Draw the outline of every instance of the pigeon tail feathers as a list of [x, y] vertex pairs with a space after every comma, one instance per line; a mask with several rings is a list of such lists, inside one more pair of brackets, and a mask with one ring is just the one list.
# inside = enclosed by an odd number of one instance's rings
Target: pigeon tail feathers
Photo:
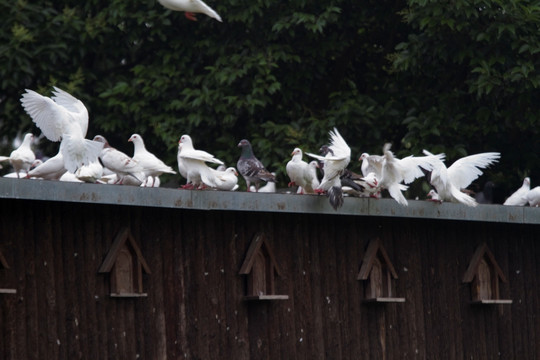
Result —
[[342, 187], [334, 186], [327, 191], [327, 195], [329, 199], [329, 202], [336, 212], [338, 208], [343, 206], [344, 202]]

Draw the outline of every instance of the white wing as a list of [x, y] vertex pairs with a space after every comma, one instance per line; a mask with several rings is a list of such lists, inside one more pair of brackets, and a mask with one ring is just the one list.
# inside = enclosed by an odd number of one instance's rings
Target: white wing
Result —
[[52, 99], [59, 105], [71, 112], [74, 117], [78, 122], [82, 132], [83, 137], [85, 137], [87, 132], [88, 126], [88, 118], [89, 118], [87, 109], [81, 101], [70, 94], [56, 87], [54, 87]]
[[500, 157], [500, 153], [496, 152], [488, 152], [473, 155], [462, 158], [454, 162], [448, 169], [448, 176], [451, 182], [459, 189], [465, 189], [476, 179], [484, 173], [479, 168], [485, 168], [491, 164], [498, 161]]
[[198, 150], [182, 149], [182, 150], [179, 155], [179, 157], [186, 159], [199, 160], [199, 161], [216, 163], [221, 165], [224, 164], [222, 161], [216, 158], [211, 154], [207, 152], [202, 150]]
[[26, 93], [22, 94], [21, 102], [24, 109], [49, 140], [55, 142], [60, 141], [68, 126], [69, 118], [68, 110], [64, 107], [60, 106], [51, 99], [43, 96], [31, 90], [26, 89]]

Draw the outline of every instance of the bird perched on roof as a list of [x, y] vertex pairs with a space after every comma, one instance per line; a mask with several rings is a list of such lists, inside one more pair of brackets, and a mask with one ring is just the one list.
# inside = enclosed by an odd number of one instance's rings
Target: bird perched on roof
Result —
[[95, 183], [102, 178], [103, 174], [103, 167], [97, 158], [95, 161], [89, 164], [79, 167], [75, 173], [76, 177], [84, 182]]
[[57, 154], [29, 171], [27, 177], [32, 178], [37, 178], [49, 180], [59, 180], [62, 175], [67, 171], [64, 166], [63, 156], [61, 152], [58, 152]]
[[198, 13], [202, 13], [221, 22], [222, 20], [218, 13], [201, 0], [158, 0], [161, 5], [168, 9], [175, 11], [181, 11], [185, 12], [185, 17], [190, 20], [197, 21], [195, 14]]
[[[441, 201], [448, 201], [459, 202], [472, 207], [477, 206], [477, 201], [467, 194], [460, 190], [465, 189], [476, 179], [484, 173], [480, 169], [485, 168], [495, 162], [500, 158], [500, 154], [496, 152], [488, 152], [468, 156], [456, 160], [451, 166], [447, 168], [441, 158], [434, 161], [432, 170], [428, 176], [428, 180], [435, 189]], [[428, 151], [424, 150], [424, 154], [430, 156], [434, 155]]]
[[214, 177], [217, 173], [213, 172], [213, 169], [206, 165], [206, 162], [223, 165], [222, 161], [216, 158], [211, 154], [202, 150], [196, 150], [193, 145], [193, 141], [189, 135], [182, 135], [179, 141], [179, 150], [177, 158], [180, 172], [185, 172], [185, 176], [187, 180], [187, 184], [182, 188], [201, 188], [204, 186], [216, 187], [216, 181]]
[[384, 159], [384, 157], [380, 155], [371, 155], [367, 153], [362, 153], [358, 161], [362, 161], [361, 170], [363, 176], [367, 176], [369, 173], [373, 173], [377, 178], [380, 178], [382, 174], [382, 170]]
[[341, 177], [341, 181], [343, 192], [349, 195], [357, 197], [373, 197], [377, 198], [380, 197], [380, 193], [379, 182], [376, 176], [373, 172], [368, 173], [367, 176], [362, 176], [351, 171], [347, 169], [345, 169], [344, 173]]
[[223, 170], [209, 168], [212, 174], [212, 178], [214, 183], [212, 187], [218, 190], [229, 191], [235, 191], [238, 187], [237, 183], [238, 181], [238, 173], [234, 167], [229, 167]]
[[11, 152], [10, 156], [0, 156], [0, 161], [5, 161], [9, 160], [10, 163], [13, 167], [17, 178], [20, 178], [20, 172], [24, 171], [27, 175], [35, 159], [35, 155], [31, 147], [32, 142], [34, 138], [33, 134], [27, 133], [24, 138], [20, 146], [16, 149]]
[[47, 139], [54, 142], [61, 141], [60, 150], [63, 155], [65, 168], [69, 171], [73, 173], [81, 166], [91, 163], [96, 160], [104, 144], [90, 140], [85, 139], [88, 127], [88, 111], [82, 102], [66, 92], [54, 86], [53, 97], [51, 98], [43, 96], [32, 90], [28, 90], [22, 95], [21, 102], [23, 107], [33, 121], [41, 130]]
[[116, 181], [113, 183], [122, 184], [133, 183], [133, 185], [139, 185], [145, 181], [145, 175], [143, 169], [136, 160], [132, 159], [131, 157], [111, 146], [105, 137], [101, 135], [96, 135], [93, 140], [104, 144], [104, 146], [100, 153], [99, 157], [104, 167], [116, 174]]
[[314, 194], [315, 193], [313, 185], [316, 184], [317, 188], [319, 184], [316, 175], [316, 166], [318, 166], [317, 162], [310, 166], [311, 165], [302, 160], [303, 154], [302, 150], [299, 148], [295, 148], [291, 154], [293, 158], [286, 164], [286, 171], [291, 181], [289, 182], [288, 186], [298, 186], [300, 193]]
[[241, 147], [241, 154], [237, 163], [238, 172], [245, 178], [248, 192], [250, 189], [251, 182], [255, 184], [255, 191], [258, 192], [261, 181], [270, 182], [275, 182], [275, 175], [269, 172], [259, 160], [255, 156], [251, 145], [249, 141], [244, 139], [239, 142], [238, 147]]
[[540, 204], [540, 186], [537, 186], [529, 191], [525, 197], [527, 201], [531, 207], [538, 207]]
[[530, 179], [529, 177], [525, 177], [523, 181], [522, 186], [517, 190], [510, 196], [509, 196], [503, 204], [503, 205], [514, 206], [524, 206], [527, 204], [527, 200], [526, 195], [529, 193], [530, 189]]
[[[268, 182], [263, 186], [258, 189], [259, 194], [260, 193], [275, 193], [276, 191], [276, 186], [275, 182]], [[251, 185], [249, 189], [250, 189], [251, 192], [256, 192], [257, 190], [254, 185]], [[276, 176], [276, 173], [272, 172], [271, 174], [275, 176]]]
[[387, 143], [383, 148], [384, 159], [383, 163], [381, 176], [379, 184], [382, 188], [387, 189], [391, 197], [395, 199], [400, 204], [405, 206], [409, 205], [402, 192], [408, 188], [401, 183], [409, 184], [419, 177], [424, 176], [424, 172], [420, 169], [431, 171], [433, 167], [433, 163], [438, 160], [444, 159], [444, 154], [417, 157], [411, 156], [401, 159], [395, 158], [391, 150], [391, 144]]
[[427, 193], [428, 201], [432, 201], [434, 202], [441, 203], [443, 202], [437, 192], [433, 189], [432, 189]]
[[[138, 163], [145, 175], [145, 179], [151, 176], [153, 178], [157, 177], [164, 173], [176, 174], [176, 172], [169, 166], [159, 159], [153, 154], [146, 149], [142, 136], [138, 134], [133, 134], [127, 141], [134, 143], [134, 154], [132, 158]], [[154, 181], [152, 181], [152, 188], [154, 185]]]
[[350, 161], [351, 150], [336, 128], [335, 128], [329, 132], [330, 138], [330, 144], [328, 148], [328, 152], [324, 157], [316, 154], [307, 153], [307, 155], [316, 159], [324, 162], [324, 175], [316, 191], [321, 192], [326, 192], [332, 207], [336, 210], [343, 205], [343, 195], [340, 178]]

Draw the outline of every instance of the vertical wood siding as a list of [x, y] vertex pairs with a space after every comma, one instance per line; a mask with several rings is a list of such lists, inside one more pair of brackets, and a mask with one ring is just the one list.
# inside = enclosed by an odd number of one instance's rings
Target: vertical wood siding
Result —
[[[0, 294], [0, 359], [7, 359], [285, 359], [540, 359], [540, 264], [539, 226], [528, 225], [412, 219], [267, 213], [146, 208], [3, 199], [0, 203], [0, 248], [11, 269], [0, 269], [0, 287], [15, 287], [17, 294]], [[152, 272], [143, 277], [145, 298], [110, 298], [108, 276], [97, 272], [118, 232], [126, 225], [131, 230]], [[288, 300], [270, 301], [244, 301], [246, 282], [238, 273], [253, 236], [261, 231], [265, 233], [282, 272], [276, 283], [276, 294], [290, 295]], [[377, 305], [363, 305], [363, 282], [356, 280], [369, 240], [380, 237], [398, 274], [396, 286], [397, 296], [406, 298], [406, 302]], [[508, 279], [501, 287], [502, 298], [514, 300], [512, 305], [472, 306], [470, 285], [461, 282], [476, 247], [486, 241]]]

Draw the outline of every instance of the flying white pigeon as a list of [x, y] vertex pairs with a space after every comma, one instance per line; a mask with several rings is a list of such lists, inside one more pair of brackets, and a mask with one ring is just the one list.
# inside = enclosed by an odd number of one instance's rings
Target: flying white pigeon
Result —
[[336, 128], [335, 128], [329, 132], [330, 138], [330, 145], [328, 148], [328, 152], [324, 157], [317, 154], [307, 153], [307, 155], [316, 159], [324, 162], [324, 175], [319, 186], [315, 191], [320, 192], [326, 192], [330, 203], [335, 210], [343, 205], [343, 195], [341, 187], [341, 180], [340, 178], [350, 161], [351, 150]]
[[36, 178], [50, 180], [59, 180], [62, 175], [67, 171], [64, 166], [63, 154], [59, 151], [56, 155], [50, 158], [41, 164], [32, 169], [28, 173], [28, 177], [32, 178]]
[[380, 178], [382, 174], [382, 170], [384, 159], [384, 157], [379, 155], [371, 155], [367, 153], [362, 153], [358, 161], [362, 161], [361, 170], [364, 177], [368, 175], [369, 173], [373, 173], [377, 178]]
[[202, 13], [221, 22], [222, 20], [218, 13], [211, 8], [205, 3], [201, 0], [158, 0], [161, 5], [168, 9], [175, 11], [181, 11], [185, 12], [186, 18], [193, 21], [197, 21], [195, 13]]
[[206, 165], [207, 162], [223, 165], [222, 161], [216, 158], [211, 154], [202, 150], [196, 150], [193, 145], [193, 141], [189, 135], [183, 134], [179, 141], [179, 151], [178, 158], [180, 158], [179, 167], [182, 166], [186, 173], [187, 184], [182, 188], [202, 188], [205, 186], [216, 187], [216, 181], [213, 177], [217, 174], [211, 170], [213, 169]]
[[[441, 159], [435, 160], [429, 178], [429, 182], [435, 189], [441, 201], [448, 201], [459, 202], [472, 207], [477, 206], [476, 200], [460, 190], [465, 189], [476, 179], [484, 173], [480, 169], [485, 168], [495, 162], [500, 158], [500, 153], [494, 152], [488, 152], [468, 156], [456, 160], [451, 166], [447, 168]], [[435, 156], [424, 149], [423, 153], [429, 156]]]
[[47, 139], [54, 142], [61, 141], [60, 150], [63, 154], [64, 158], [64, 165], [67, 170], [74, 173], [77, 168], [85, 164], [89, 164], [96, 160], [102, 148], [103, 144], [85, 139], [88, 126], [88, 111], [82, 102], [66, 92], [54, 86], [53, 97], [51, 98], [45, 97], [31, 90], [26, 90], [21, 99], [22, 106], [32, 119], [35, 124], [40, 128]]
[[210, 169], [214, 183], [212, 187], [218, 190], [228, 191], [232, 191], [236, 190], [239, 186], [237, 185], [238, 181], [238, 173], [234, 167], [229, 167], [224, 170], [217, 170], [210, 168]]
[[20, 146], [16, 149], [11, 152], [10, 156], [0, 156], [0, 161], [5, 161], [9, 160], [15, 171], [17, 178], [20, 178], [20, 172], [24, 171], [27, 175], [35, 159], [35, 155], [31, 148], [31, 145], [34, 138], [33, 134], [27, 133], [24, 138]]
[[390, 196], [400, 204], [404, 206], [409, 205], [402, 192], [408, 188], [401, 183], [409, 184], [419, 177], [425, 176], [422, 169], [429, 171], [433, 169], [434, 164], [437, 160], [444, 159], [444, 154], [417, 157], [411, 156], [401, 159], [395, 158], [390, 148], [392, 144], [386, 143], [383, 148], [384, 158], [381, 176], [379, 183], [380, 187], [388, 190]]
[[129, 185], [128, 184], [137, 186], [144, 182], [146, 177], [143, 171], [143, 169], [136, 160], [134, 160], [126, 154], [118, 150], [110, 145], [106, 138], [101, 135], [96, 135], [93, 140], [104, 144], [103, 148], [100, 153], [99, 157], [104, 167], [116, 174], [116, 181], [113, 183]]
[[237, 167], [238, 171], [244, 178], [246, 182], [247, 191], [251, 191], [250, 183], [255, 183], [255, 191], [259, 192], [259, 186], [261, 181], [271, 182], [275, 182], [275, 174], [268, 171], [259, 159], [254, 155], [252, 147], [249, 141], [245, 139], [242, 139], [237, 146], [241, 148], [241, 154], [237, 162]]
[[[137, 161], [145, 175], [145, 179], [151, 176], [154, 178], [164, 173], [176, 174], [176, 172], [169, 166], [159, 159], [153, 154], [148, 151], [145, 147], [144, 142], [140, 134], [134, 134], [127, 140], [134, 143], [134, 154], [132, 158], [133, 160]], [[155, 185], [153, 181], [151, 186]]]
[[529, 193], [530, 189], [530, 178], [525, 176], [522, 186], [517, 190], [509, 197], [506, 200], [503, 204], [503, 205], [514, 206], [524, 206], [527, 204], [527, 200], [526, 195]]
[[540, 204], [540, 186], [537, 186], [529, 191], [526, 196], [525, 195], [527, 201], [531, 207], [538, 207]]

